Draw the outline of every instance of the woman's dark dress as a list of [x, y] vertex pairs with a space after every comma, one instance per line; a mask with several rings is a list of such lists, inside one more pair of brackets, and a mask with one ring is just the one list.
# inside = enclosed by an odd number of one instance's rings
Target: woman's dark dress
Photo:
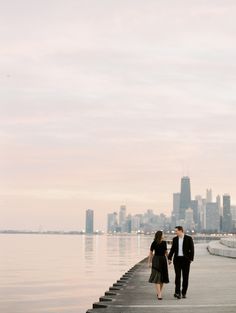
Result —
[[161, 241], [161, 243], [157, 244], [156, 241], [153, 241], [150, 248], [151, 251], [155, 251], [155, 253], [152, 260], [152, 269], [151, 274], [149, 280], [150, 283], [160, 284], [161, 283], [169, 283], [168, 271], [167, 260], [165, 254], [167, 250], [167, 245], [166, 241]]

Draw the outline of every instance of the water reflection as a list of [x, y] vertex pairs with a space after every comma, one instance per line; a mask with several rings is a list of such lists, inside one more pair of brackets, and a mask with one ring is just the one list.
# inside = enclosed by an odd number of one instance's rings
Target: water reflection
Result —
[[83, 247], [83, 251], [84, 251], [82, 255], [84, 258], [84, 270], [86, 274], [92, 273], [93, 271], [94, 264], [95, 260], [94, 255], [94, 245], [95, 237], [92, 235], [82, 235], [83, 237], [83, 242], [82, 240]]
[[[115, 235], [116, 236], [104, 235], [56, 236], [28, 236], [11, 235], [11, 237], [6, 237], [0, 236], [1, 251], [0, 274], [1, 285], [0, 292], [0, 312], [9, 313], [35, 312], [40, 313], [46, 312], [57, 313], [74, 313], [72, 312], [80, 313], [84, 312], [91, 307], [92, 303], [97, 301], [100, 296], [126, 271], [132, 266], [146, 256], [150, 243], [150, 238], [143, 236]], [[15, 299], [13, 304], [10, 300]], [[33, 300], [30, 299], [33, 293]], [[33, 287], [31, 290], [27, 287]], [[58, 305], [60, 299], [60, 305]]]

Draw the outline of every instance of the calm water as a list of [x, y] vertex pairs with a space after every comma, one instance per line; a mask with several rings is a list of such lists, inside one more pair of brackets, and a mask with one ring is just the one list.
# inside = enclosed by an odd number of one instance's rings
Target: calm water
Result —
[[6, 235], [0, 234], [0, 312], [9, 313], [39, 313], [43, 312], [68, 313], [83, 313], [93, 305], [104, 292], [132, 266], [143, 258], [147, 256], [152, 237], [140, 236], [111, 236], [107, 235], [97, 236], [80, 235], [76, 236], [62, 235]]

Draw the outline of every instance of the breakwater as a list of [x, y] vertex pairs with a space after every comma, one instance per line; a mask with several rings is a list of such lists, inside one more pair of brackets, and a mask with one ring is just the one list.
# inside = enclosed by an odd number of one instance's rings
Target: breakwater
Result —
[[234, 258], [236, 259], [236, 239], [235, 237], [233, 238], [222, 238], [218, 241], [213, 241], [208, 244], [208, 250], [211, 254], [220, 256]]

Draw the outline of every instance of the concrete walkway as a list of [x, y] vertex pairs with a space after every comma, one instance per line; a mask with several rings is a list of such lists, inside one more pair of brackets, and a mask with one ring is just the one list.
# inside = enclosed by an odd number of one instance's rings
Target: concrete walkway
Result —
[[106, 292], [106, 296], [100, 298], [100, 302], [93, 304], [94, 309], [86, 311], [93, 313], [122, 313], [126, 312], [139, 313], [143, 312], [148, 313], [154, 312], [169, 313], [173, 312], [178, 313], [201, 313], [217, 313], [221, 312], [228, 313], [236, 313], [236, 260], [218, 256], [210, 255], [207, 250], [207, 244], [196, 244], [196, 256], [194, 261], [191, 265], [189, 287], [186, 299], [177, 299], [173, 297], [174, 291], [174, 270], [172, 264], [169, 268], [170, 283], [166, 285], [163, 295], [163, 301], [157, 300], [153, 284], [148, 283], [148, 279], [150, 274], [150, 270], [147, 266], [147, 261], [144, 260], [137, 264]]

